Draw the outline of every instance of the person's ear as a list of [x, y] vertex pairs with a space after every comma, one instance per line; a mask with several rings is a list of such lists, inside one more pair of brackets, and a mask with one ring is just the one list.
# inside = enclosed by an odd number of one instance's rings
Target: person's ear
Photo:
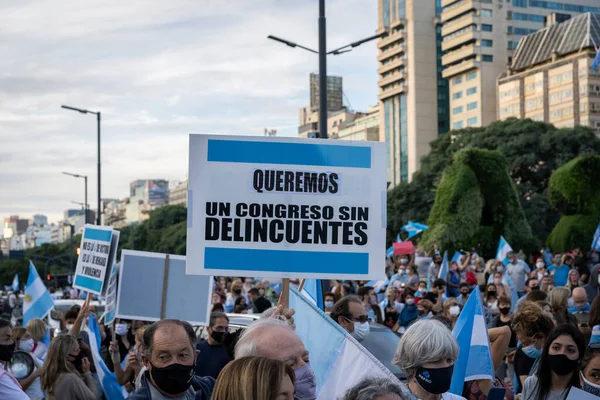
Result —
[[151, 370], [151, 364], [149, 359], [143, 354], [142, 355], [142, 361], [147, 370]]
[[338, 318], [338, 324], [343, 327], [347, 326], [346, 325], [346, 321], [344, 317], [340, 316]]

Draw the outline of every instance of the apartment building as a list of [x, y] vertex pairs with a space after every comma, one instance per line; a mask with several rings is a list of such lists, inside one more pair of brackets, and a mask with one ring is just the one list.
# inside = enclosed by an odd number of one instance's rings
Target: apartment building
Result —
[[600, 45], [600, 14], [587, 13], [541, 30], [522, 39], [514, 54], [510, 68], [498, 81], [498, 119], [504, 119], [512, 117], [532, 119], [551, 123], [560, 128], [581, 125], [589, 126], [600, 135], [600, 70], [593, 71], [591, 67]]
[[496, 120], [497, 114], [496, 87], [497, 78], [505, 72], [520, 39], [555, 22], [560, 22], [583, 13], [600, 11], [600, 0], [572, 0], [550, 1], [526, 0], [441, 0], [443, 10], [440, 17], [442, 24], [443, 77], [449, 81], [450, 101], [450, 128], [455, 129], [484, 126]]
[[437, 17], [441, 11], [441, 0], [378, 0], [378, 34], [384, 34], [378, 41], [378, 60], [380, 115], [380, 140], [386, 142], [388, 162], [388, 180], [392, 187], [402, 182], [408, 182], [420, 166], [420, 159], [430, 152], [430, 142], [436, 139], [440, 133], [447, 132], [449, 127], [447, 82], [441, 77], [441, 22]]
[[379, 123], [380, 117], [379, 106], [370, 107], [367, 114], [354, 120], [341, 129], [339, 131], [335, 137], [331, 137], [332, 139], [366, 141], [379, 141]]

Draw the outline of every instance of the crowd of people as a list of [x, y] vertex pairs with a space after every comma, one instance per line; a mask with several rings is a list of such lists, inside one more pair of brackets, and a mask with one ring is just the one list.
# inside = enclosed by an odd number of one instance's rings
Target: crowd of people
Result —
[[[476, 254], [467, 252], [450, 263], [447, 276], [439, 275], [443, 260], [436, 245], [427, 254], [424, 249], [388, 261], [385, 281], [374, 282], [342, 281], [324, 282], [323, 308], [330, 318], [360, 343], [368, 336], [373, 322], [385, 325], [401, 337], [396, 352], [388, 356], [406, 374], [406, 382], [372, 377], [354, 383], [346, 393], [338, 393], [341, 400], [456, 399], [482, 400], [495, 390], [502, 390], [505, 399], [542, 400], [565, 399], [573, 387], [600, 397], [600, 266], [596, 251], [585, 255], [580, 251], [552, 255], [546, 250], [528, 257], [521, 252], [509, 253], [508, 261], [486, 260]], [[210, 322], [201, 335], [188, 322], [167, 319], [152, 323], [121, 320], [113, 326], [100, 325], [100, 357], [132, 399], [193, 399], [312, 400], [317, 398], [317, 382], [305, 344], [295, 332], [294, 312], [277, 305], [281, 287], [279, 282], [249, 278], [216, 277], [214, 284]], [[12, 327], [9, 321], [0, 319], [0, 399], [102, 399], [104, 395], [95, 366], [85, 324], [93, 308], [86, 302], [60, 316], [61, 328], [53, 332], [41, 319], [30, 320], [24, 327]], [[449, 393], [454, 366], [460, 350], [452, 330], [475, 287], [480, 287], [495, 376], [494, 380], [479, 379], [465, 382], [461, 396]], [[30, 355], [35, 365], [32, 373], [20, 380], [13, 375], [11, 361], [16, 350]], [[230, 329], [228, 313], [261, 315], [247, 327], [234, 332]]]

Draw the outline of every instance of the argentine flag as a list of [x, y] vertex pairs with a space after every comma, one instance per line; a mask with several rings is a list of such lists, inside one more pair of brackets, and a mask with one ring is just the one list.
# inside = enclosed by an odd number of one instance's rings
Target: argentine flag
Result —
[[43, 319], [54, 307], [54, 302], [42, 280], [38, 274], [36, 268], [30, 260], [29, 273], [25, 289], [25, 293], [23, 307], [23, 325], [25, 325], [31, 320], [37, 318]]
[[449, 266], [448, 259], [448, 255], [447, 251], [445, 251], [443, 256], [443, 260], [440, 269], [438, 276], [438, 278], [443, 279], [446, 281], [448, 278]]
[[593, 251], [594, 249], [600, 252], [600, 224], [599, 224], [596, 230], [593, 238], [592, 249]]
[[423, 231], [428, 229], [428, 226], [419, 223], [413, 222], [409, 220], [407, 224], [400, 229], [405, 230], [408, 234], [408, 239], [410, 239]]
[[289, 307], [297, 311], [294, 315], [296, 326], [296, 332], [311, 355], [311, 366], [315, 373], [317, 382], [317, 400], [330, 400], [343, 396], [347, 389], [353, 386], [358, 382], [367, 377], [378, 377], [386, 379], [398, 384], [398, 379], [370, 353], [328, 316], [294, 288], [290, 287]]
[[499, 261], [503, 261], [504, 265], [508, 265], [509, 262], [508, 257], [508, 253], [512, 252], [513, 250], [512, 248], [505, 239], [501, 235], [500, 239], [497, 252], [496, 259]]
[[460, 264], [460, 258], [462, 257], [462, 253], [458, 252], [460, 251], [455, 251], [454, 255], [453, 256], [451, 261]]
[[481, 379], [488, 380], [494, 380], [494, 371], [488, 334], [484, 317], [481, 295], [477, 286], [470, 295], [459, 317], [453, 330], [453, 334], [457, 341], [460, 349], [458, 359], [455, 361], [450, 392], [459, 396], [463, 393], [464, 382]]
[[20, 289], [19, 279], [18, 274], [15, 274], [14, 278], [12, 282], [11, 288], [14, 292], [18, 292]]
[[319, 309], [324, 310], [323, 298], [322, 283], [320, 279], [306, 279], [303, 287], [301, 292], [312, 304], [316, 305]]
[[107, 399], [114, 400], [123, 400], [127, 398], [128, 394], [125, 389], [118, 384], [116, 378], [115, 374], [108, 369], [101, 356], [99, 350], [101, 343], [101, 337], [98, 324], [96, 318], [91, 314], [88, 321], [90, 347], [92, 354], [94, 363], [100, 383]]

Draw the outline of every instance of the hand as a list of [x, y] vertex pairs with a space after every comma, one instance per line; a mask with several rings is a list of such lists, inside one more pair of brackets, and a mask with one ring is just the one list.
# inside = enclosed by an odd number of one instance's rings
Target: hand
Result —
[[91, 366], [90, 362], [87, 357], [83, 357], [85, 358], [82, 358], [82, 370], [84, 374], [89, 373], [90, 371]]
[[82, 319], [81, 320], [85, 319], [89, 317], [89, 305], [87, 301], [86, 300], [80, 309], [78, 316], [78, 319]]
[[134, 369], [139, 368], [139, 364], [136, 357], [134, 352], [130, 352], [126, 360], [125, 369], [132, 368], [130, 369]]
[[284, 317], [287, 321], [289, 325], [294, 326], [294, 320], [293, 315], [295, 314], [295, 310], [293, 309], [286, 309], [281, 305], [279, 305], [276, 310], [272, 315], [271, 318], [275, 318]]
[[56, 310], [55, 312], [56, 316], [59, 321], [65, 321], [64, 314], [60, 311]]
[[438, 245], [439, 244], [435, 243], [433, 245], [433, 249], [435, 250], [439, 250]]
[[117, 342], [111, 341], [110, 344], [109, 349], [109, 353], [114, 364], [115, 363], [119, 363], [121, 362], [120, 357], [120, 353], [119, 348]]

